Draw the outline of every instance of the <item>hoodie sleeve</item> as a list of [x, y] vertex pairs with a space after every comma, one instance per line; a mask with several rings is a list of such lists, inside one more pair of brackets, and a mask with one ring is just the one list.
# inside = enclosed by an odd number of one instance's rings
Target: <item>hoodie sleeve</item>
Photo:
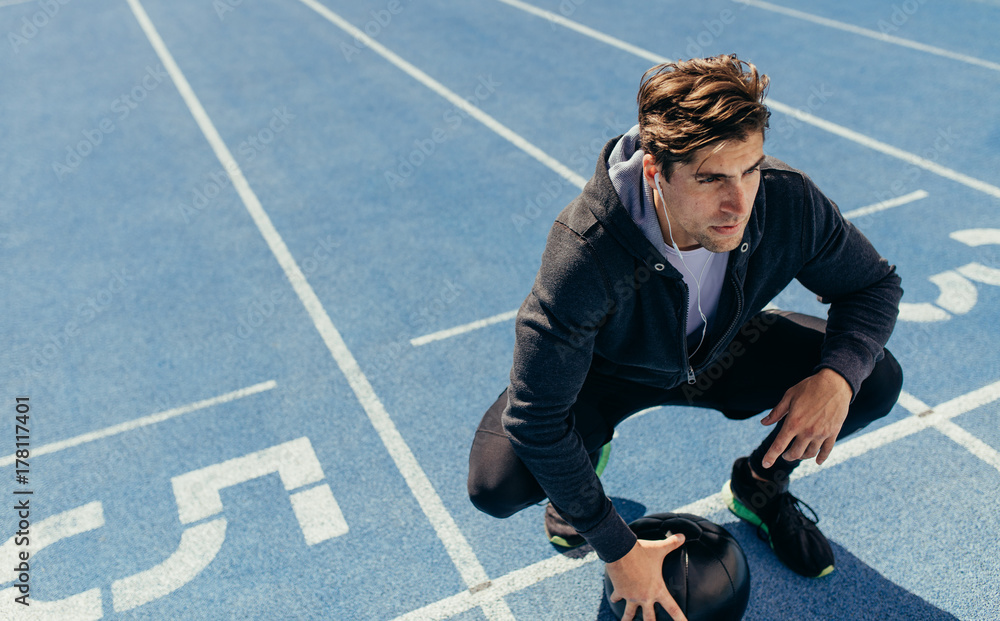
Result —
[[826, 333], [819, 364], [816, 369], [831, 368], [847, 380], [856, 396], [861, 384], [871, 373], [877, 361], [883, 357], [883, 350], [893, 330], [898, 313], [898, 305], [902, 295], [901, 280], [892, 267], [875, 249], [867, 238], [850, 222], [844, 219], [836, 205], [825, 196], [808, 177], [803, 176], [805, 185], [802, 247], [805, 263], [797, 277], [802, 284], [830, 304]]
[[515, 452], [534, 476], [560, 513], [594, 548], [603, 561], [612, 562], [624, 556], [633, 546], [636, 539], [605, 494], [579, 434], [574, 427], [570, 410], [585, 380], [591, 363], [596, 334], [612, 307], [607, 279], [588, 244], [575, 233], [557, 221], [550, 232], [539, 272], [531, 292], [520, 309], [516, 321], [514, 359], [510, 377], [509, 404], [503, 415], [503, 425]]

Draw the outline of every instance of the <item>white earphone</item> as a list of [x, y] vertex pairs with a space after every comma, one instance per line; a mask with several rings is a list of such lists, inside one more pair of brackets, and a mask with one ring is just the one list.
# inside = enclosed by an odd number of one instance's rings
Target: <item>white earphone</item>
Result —
[[668, 226], [668, 233], [670, 237], [671, 244], [679, 257], [683, 266], [695, 281], [697, 290], [697, 306], [700, 317], [703, 323], [703, 329], [700, 341], [693, 351], [689, 353], [689, 358], [693, 356], [700, 348], [704, 342], [707, 332], [707, 318], [702, 310], [701, 303], [701, 285], [705, 271], [714, 258], [715, 253], [711, 253], [702, 270], [700, 276], [696, 277], [691, 269], [687, 266], [682, 253], [674, 240], [672, 233], [672, 227], [666, 211], [666, 203], [660, 187], [660, 172], [654, 174], [654, 182]]

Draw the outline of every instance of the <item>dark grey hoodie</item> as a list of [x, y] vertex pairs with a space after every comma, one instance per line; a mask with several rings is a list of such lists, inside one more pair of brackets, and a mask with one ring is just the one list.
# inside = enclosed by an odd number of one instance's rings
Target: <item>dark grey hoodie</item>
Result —
[[690, 381], [722, 353], [742, 326], [795, 278], [830, 304], [826, 336], [818, 369], [831, 368], [846, 378], [855, 394], [878, 360], [895, 324], [902, 288], [894, 269], [804, 174], [770, 157], [762, 165], [760, 185], [740, 247], [730, 252], [716, 320], [710, 327], [703, 356], [689, 364], [685, 337], [687, 290], [680, 273], [672, 267], [632, 218], [609, 175], [609, 159], [621, 136], [607, 143], [583, 192], [560, 213], [550, 231], [535, 284], [519, 310], [508, 406], [502, 420], [514, 449], [552, 501], [606, 562], [618, 560], [634, 546], [635, 538], [609, 501], [592, 467], [584, 441], [572, 426], [569, 412], [589, 371], [669, 389]]

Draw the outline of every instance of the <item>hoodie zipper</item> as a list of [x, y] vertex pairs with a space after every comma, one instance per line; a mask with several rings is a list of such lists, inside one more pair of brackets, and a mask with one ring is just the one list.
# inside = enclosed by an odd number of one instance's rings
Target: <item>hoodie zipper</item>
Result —
[[684, 292], [683, 321], [680, 327], [682, 335], [683, 351], [687, 367], [687, 382], [690, 386], [696, 384], [695, 373], [691, 364], [690, 358], [688, 351], [686, 327], [688, 318], [689, 300], [690, 291], [686, 284], [682, 281]]
[[[736, 293], [737, 307], [734, 319], [730, 324], [723, 336], [705, 358], [706, 361], [711, 361], [723, 343], [725, 343], [730, 334], [739, 322], [743, 306], [743, 293], [738, 285], [734, 274], [730, 274], [729, 281]], [[688, 384], [694, 384], [694, 372], [688, 360]], [[686, 338], [685, 340], [685, 353], [686, 351]]]

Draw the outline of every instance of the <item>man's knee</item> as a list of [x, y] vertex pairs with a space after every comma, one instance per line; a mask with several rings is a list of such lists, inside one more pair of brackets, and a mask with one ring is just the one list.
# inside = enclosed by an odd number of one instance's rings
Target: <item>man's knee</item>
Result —
[[485, 487], [474, 481], [470, 473], [468, 484], [468, 489], [469, 497], [473, 505], [479, 510], [493, 517], [500, 518], [507, 518], [517, 512], [516, 508], [503, 501], [503, 497], [494, 490]]
[[539, 494], [528, 494], [529, 491], [509, 480], [505, 480], [487, 476], [481, 476], [471, 468], [467, 486], [470, 500], [475, 507], [481, 511], [496, 518], [507, 518], [524, 508], [542, 500], [535, 497]]
[[506, 518], [526, 507], [536, 503], [543, 499], [545, 495], [540, 486], [521, 461], [514, 455], [507, 438], [488, 433], [478, 432], [470, 455], [467, 488], [470, 500], [477, 509], [497, 518]]

